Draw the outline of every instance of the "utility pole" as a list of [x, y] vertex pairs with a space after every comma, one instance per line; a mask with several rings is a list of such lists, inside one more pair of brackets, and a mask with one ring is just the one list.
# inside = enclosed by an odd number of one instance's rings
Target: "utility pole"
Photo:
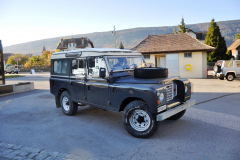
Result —
[[111, 32], [114, 34], [114, 48], [116, 48], [116, 44], [115, 37], [116, 33], [115, 29], [116, 29], [114, 25], [113, 29], [114, 27], [114, 31]]

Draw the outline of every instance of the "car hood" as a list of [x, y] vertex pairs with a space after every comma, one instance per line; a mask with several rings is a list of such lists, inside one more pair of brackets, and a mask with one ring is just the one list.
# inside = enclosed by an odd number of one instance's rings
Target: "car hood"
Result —
[[159, 84], [165, 82], [171, 81], [176, 79], [180, 79], [177, 77], [169, 77], [165, 78], [149, 79], [144, 79], [136, 78], [133, 76], [128, 76], [126, 77], [121, 77], [116, 79], [115, 82], [116, 83], [123, 83], [138, 84]]

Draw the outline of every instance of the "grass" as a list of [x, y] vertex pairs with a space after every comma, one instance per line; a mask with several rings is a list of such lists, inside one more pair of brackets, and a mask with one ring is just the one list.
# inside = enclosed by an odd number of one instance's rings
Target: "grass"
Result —
[[6, 80], [8, 78], [10, 78], [23, 77], [23, 76], [24, 75], [5, 75]]

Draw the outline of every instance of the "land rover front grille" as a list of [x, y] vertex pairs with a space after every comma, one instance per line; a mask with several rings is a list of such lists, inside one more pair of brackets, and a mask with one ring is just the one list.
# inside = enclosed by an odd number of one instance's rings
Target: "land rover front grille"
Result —
[[169, 101], [173, 99], [173, 82], [169, 82], [171, 83], [165, 84], [167, 95], [166, 99], [167, 97], [167, 101]]

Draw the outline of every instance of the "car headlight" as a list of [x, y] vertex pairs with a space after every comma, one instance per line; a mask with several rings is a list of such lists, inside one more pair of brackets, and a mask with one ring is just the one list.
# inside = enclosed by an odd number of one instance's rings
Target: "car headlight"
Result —
[[160, 102], [163, 102], [164, 98], [164, 94], [162, 93], [160, 93], [159, 98]]
[[189, 92], [188, 91], [188, 87], [189, 86], [185, 85], [185, 93]]

